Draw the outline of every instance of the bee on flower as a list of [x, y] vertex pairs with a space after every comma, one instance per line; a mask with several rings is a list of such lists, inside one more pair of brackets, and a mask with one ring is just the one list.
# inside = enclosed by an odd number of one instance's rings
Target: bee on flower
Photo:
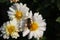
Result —
[[12, 21], [9, 21], [3, 24], [4, 25], [0, 27], [2, 28], [0, 28], [2, 33], [3, 38], [5, 39], [9, 39], [9, 35], [10, 36], [13, 38], [17, 39], [19, 36], [18, 31], [19, 33], [19, 29], [16, 21], [14, 20], [10, 20]]
[[32, 16], [32, 12], [31, 11], [25, 24], [25, 25], [23, 33], [23, 37], [24, 37], [29, 34], [28, 40], [29, 39], [31, 39], [33, 37], [38, 39], [39, 40], [39, 38], [41, 38], [42, 37], [44, 32], [46, 29], [46, 25], [45, 21], [42, 17], [42, 15], [38, 13], [34, 13], [34, 16]]

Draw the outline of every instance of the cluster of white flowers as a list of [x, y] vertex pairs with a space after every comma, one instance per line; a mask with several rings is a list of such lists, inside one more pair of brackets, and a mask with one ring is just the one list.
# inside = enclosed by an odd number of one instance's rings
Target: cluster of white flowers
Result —
[[[28, 36], [28, 39], [31, 39], [32, 37], [37, 38], [41, 38], [42, 37], [45, 30], [46, 30], [46, 26], [45, 19], [43, 19], [41, 14], [39, 14], [39, 12], [34, 13], [34, 16], [32, 12], [33, 11], [30, 11], [28, 7], [27, 8], [26, 4], [21, 4], [23, 3], [18, 4], [20, 3], [17, 3], [13, 4], [10, 8], [9, 6], [9, 11], [7, 11], [10, 21], [7, 21], [7, 22], [3, 24], [4, 25], [0, 27], [2, 28], [0, 28], [3, 35], [4, 40], [5, 39], [9, 39], [9, 35], [10, 36], [13, 38], [18, 39], [16, 38], [20, 37], [19, 33], [17, 33], [22, 31], [23, 35], [21, 36], [25, 37], [27, 34]], [[30, 35], [28, 35], [28, 34], [29, 34]]]

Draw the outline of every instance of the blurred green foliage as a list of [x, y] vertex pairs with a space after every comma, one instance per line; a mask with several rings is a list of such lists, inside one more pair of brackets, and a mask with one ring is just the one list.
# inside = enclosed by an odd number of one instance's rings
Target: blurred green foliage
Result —
[[0, 0], [0, 3], [3, 3], [8, 1], [10, 0]]
[[56, 21], [60, 23], [60, 18], [59, 16], [56, 20]]
[[60, 11], [60, 0], [57, 0], [57, 6], [59, 9]]
[[45, 36], [40, 39], [41, 40], [46, 40], [46, 37]]

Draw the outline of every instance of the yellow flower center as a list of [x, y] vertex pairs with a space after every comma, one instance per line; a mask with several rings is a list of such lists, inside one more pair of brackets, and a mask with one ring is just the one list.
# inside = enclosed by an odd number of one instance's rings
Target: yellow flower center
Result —
[[38, 24], [36, 22], [32, 22], [34, 23], [31, 23], [30, 30], [33, 31], [37, 30], [38, 28]]
[[20, 20], [21, 19], [23, 15], [22, 12], [17, 10], [15, 16], [17, 20]]
[[10, 25], [6, 27], [6, 32], [10, 34], [10, 35], [14, 32], [16, 31], [15, 26], [11, 25]]

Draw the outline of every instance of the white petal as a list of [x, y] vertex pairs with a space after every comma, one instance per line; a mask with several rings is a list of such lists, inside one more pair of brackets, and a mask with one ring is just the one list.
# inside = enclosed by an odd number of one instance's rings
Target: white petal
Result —
[[38, 16], [39, 14], [39, 12], [35, 13], [34, 12], [34, 16]]
[[2, 37], [5, 39], [9, 39], [9, 36], [5, 35]]
[[24, 25], [24, 20], [21, 20], [19, 24], [21, 25], [18, 27], [23, 27]]
[[43, 19], [41, 13], [38, 17], [40, 21], [41, 20]]
[[[4, 29], [6, 25], [6, 24], [5, 22], [1, 28], [3, 29]], [[4, 28], [3, 28], [3, 27], [4, 27]]]
[[9, 17], [9, 19], [12, 19], [16, 17], [13, 15], [8, 15]]
[[16, 40], [19, 36], [19, 34], [15, 32], [11, 35], [13, 39], [14, 37]]
[[8, 15], [13, 15], [14, 13], [15, 12], [7, 11]]
[[9, 7], [10, 11], [15, 12], [15, 10], [11, 7]]
[[26, 7], [26, 4], [24, 4], [24, 7]]
[[38, 37], [42, 37], [44, 32], [42, 31], [38, 32], [41, 34], [39, 34], [40, 36]]
[[28, 13], [28, 18], [32, 18], [32, 11], [30, 11], [29, 15]]
[[4, 24], [2, 24], [4, 25], [0, 27], [0, 32], [2, 29], [2, 31], [6, 30], [2, 27], [6, 25]]
[[37, 38], [44, 36], [43, 35], [43, 31], [39, 30], [36, 31]]
[[15, 26], [17, 26], [17, 21], [18, 20], [14, 19], [10, 21], [10, 25], [11, 24]]
[[35, 13], [33, 17], [34, 21], [38, 21], [38, 14], [40, 13]]
[[24, 4], [20, 3], [20, 7], [21, 6]]
[[19, 10], [20, 6], [17, 2], [16, 7], [16, 9]]
[[28, 35], [29, 32], [31, 32], [27, 29], [26, 28], [23, 32], [23, 36], [24, 38], [27, 34]]
[[36, 34], [38, 39], [40, 36], [39, 34], [41, 33], [37, 31]]
[[44, 25], [40, 23], [39, 26], [39, 30], [44, 31], [46, 30], [46, 25]]
[[46, 27], [42, 27], [44, 26], [40, 27], [41, 32], [42, 31], [45, 31], [46, 29]]
[[30, 32], [29, 37], [30, 40], [33, 36], [33, 32]]
[[27, 11], [26, 16], [28, 16], [28, 12]]
[[10, 21], [7, 22], [5, 27], [9, 25], [10, 25]]
[[20, 5], [20, 9], [19, 7], [20, 11], [23, 7], [23, 4], [21, 2]]
[[26, 12], [30, 9], [25, 5], [27, 4], [24, 4], [22, 9]]
[[13, 8], [15, 10], [17, 10], [17, 6], [16, 8], [17, 3], [14, 3], [16, 4], [12, 4], [14, 5], [10, 7]]
[[23, 13], [23, 19], [27, 19], [28, 17], [28, 12], [24, 12], [26, 13]]
[[37, 36], [36, 32], [33, 33], [34, 35], [33, 34], [34, 38], [37, 38]]
[[1, 31], [4, 35], [6, 32], [2, 30], [3, 31]]

